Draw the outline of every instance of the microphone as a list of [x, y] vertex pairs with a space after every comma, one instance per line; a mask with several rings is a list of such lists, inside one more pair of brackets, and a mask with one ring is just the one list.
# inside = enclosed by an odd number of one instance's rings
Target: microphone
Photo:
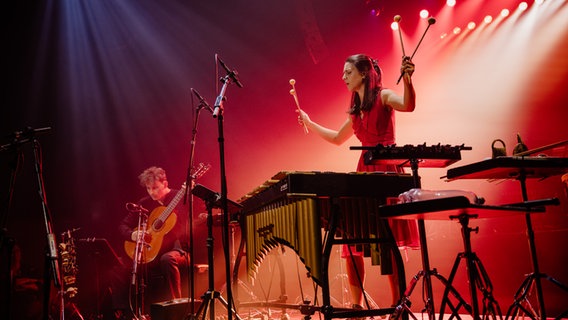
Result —
[[212, 113], [213, 113], [213, 109], [210, 106], [205, 100], [195, 89], [191, 88], [191, 90], [194, 94], [199, 100], [200, 101], [200, 105], [204, 106], [206, 109]]
[[126, 208], [128, 211], [135, 212], [141, 212], [148, 213], [149, 211], [140, 205], [134, 204], [136, 203], [132, 203], [128, 202], [130, 203], [126, 203]]
[[217, 59], [219, 63], [220, 63], [222, 67], [227, 73], [239, 88], [243, 88], [243, 86], [239, 80], [238, 78], [238, 74], [236, 70], [231, 71], [223, 61], [217, 56]]

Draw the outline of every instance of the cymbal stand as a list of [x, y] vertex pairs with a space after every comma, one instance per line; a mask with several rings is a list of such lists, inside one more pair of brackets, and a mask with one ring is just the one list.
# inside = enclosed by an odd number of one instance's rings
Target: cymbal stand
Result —
[[[440, 308], [439, 317], [443, 320], [444, 310], [446, 304], [450, 305], [449, 294], [451, 284], [455, 276], [461, 260], [465, 259], [471, 299], [471, 306], [463, 303], [465, 301], [458, 295], [457, 297], [460, 302], [453, 310], [452, 316], [459, 318], [457, 312], [462, 305], [472, 315], [473, 319], [480, 319], [483, 314], [483, 319], [487, 319], [486, 315], [492, 316], [492, 319], [501, 319], [501, 311], [497, 301], [494, 298], [492, 293], [493, 287], [488, 275], [480, 260], [473, 251], [472, 253], [470, 235], [472, 231], [478, 232], [478, 227], [473, 229], [469, 227], [469, 220], [478, 216], [464, 213], [458, 216], [450, 216], [450, 219], [458, 219], [462, 227], [462, 236], [464, 243], [464, 252], [458, 254], [451, 271], [448, 280], [450, 286], [446, 286]], [[477, 298], [477, 288], [483, 293], [483, 300], [482, 298], [483, 308], [480, 314], [479, 303]]]
[[[546, 319], [546, 313], [544, 297], [542, 287], [541, 278], [545, 278], [568, 293], [568, 287], [557, 280], [541, 272], [539, 267], [536, 250], [534, 230], [533, 230], [530, 211], [526, 211], [525, 216], [530, 254], [533, 270], [523, 282], [514, 297], [515, 297], [513, 304], [509, 308], [506, 315], [506, 319], [514, 316], [520, 311], [527, 315], [533, 320]], [[522, 168], [517, 179], [520, 183], [523, 201], [527, 203], [528, 199], [526, 184], [527, 173]], [[528, 298], [533, 284], [536, 289], [538, 307], [540, 312], [540, 316], [533, 308]], [[566, 310], [559, 316], [568, 315], [568, 310]], [[524, 302], [527, 307], [523, 306]]]

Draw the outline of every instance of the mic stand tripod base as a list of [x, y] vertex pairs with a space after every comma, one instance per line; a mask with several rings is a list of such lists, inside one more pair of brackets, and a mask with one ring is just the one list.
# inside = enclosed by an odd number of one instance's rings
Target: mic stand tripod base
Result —
[[[205, 201], [207, 212], [207, 222], [208, 236], [206, 242], [207, 242], [208, 264], [208, 290], [201, 296], [202, 302], [195, 315], [189, 315], [188, 319], [199, 319], [199, 315], [201, 315], [201, 319], [205, 319], [208, 311], [211, 320], [215, 320], [215, 300], [219, 300], [228, 311], [229, 309], [229, 304], [222, 296], [220, 292], [214, 290], [214, 248], [213, 225], [213, 208], [216, 207], [219, 200], [219, 194], [199, 184], [198, 184], [193, 188], [192, 193]], [[232, 314], [235, 314], [237, 319], [241, 320], [241, 319], [231, 307]]]
[[[228, 302], [224, 299], [219, 291], [206, 291], [201, 297], [202, 301], [198, 309], [194, 315], [190, 315], [186, 318], [190, 320], [197, 319], [206, 319], [207, 313], [209, 312], [210, 319], [212, 320], [216, 319], [215, 308], [215, 300], [218, 300], [227, 310], [228, 306]], [[235, 310], [233, 310], [233, 315], [234, 313], [237, 319], [241, 320], [241, 318], [237, 315]]]

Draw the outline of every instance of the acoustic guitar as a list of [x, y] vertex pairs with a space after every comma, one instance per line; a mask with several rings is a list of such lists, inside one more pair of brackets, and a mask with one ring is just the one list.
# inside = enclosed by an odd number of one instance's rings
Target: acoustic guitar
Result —
[[[146, 233], [150, 235], [151, 240], [141, 245], [143, 250], [140, 263], [148, 263], [154, 260], [160, 251], [165, 235], [169, 233], [174, 227], [177, 221], [177, 216], [174, 210], [185, 194], [186, 186], [185, 181], [175, 196], [167, 206], [159, 206], [152, 210], [147, 220], [146, 227]], [[127, 254], [131, 259], [135, 259], [137, 243], [136, 241], [126, 240], [124, 244], [124, 248]], [[198, 167], [191, 174], [192, 180], [197, 179], [207, 172], [211, 166], [200, 163]], [[138, 231], [137, 227], [134, 231]]]

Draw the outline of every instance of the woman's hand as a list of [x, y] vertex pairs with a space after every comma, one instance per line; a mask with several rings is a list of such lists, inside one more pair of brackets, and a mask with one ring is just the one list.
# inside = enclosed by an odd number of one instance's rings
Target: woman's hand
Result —
[[307, 126], [307, 124], [311, 122], [309, 115], [307, 113], [300, 109], [298, 109], [294, 110], [298, 113], [298, 122], [300, 126]]
[[415, 70], [415, 66], [413, 62], [411, 61], [410, 57], [406, 56], [404, 56], [402, 61], [401, 68], [401, 74], [405, 74], [411, 77]]

